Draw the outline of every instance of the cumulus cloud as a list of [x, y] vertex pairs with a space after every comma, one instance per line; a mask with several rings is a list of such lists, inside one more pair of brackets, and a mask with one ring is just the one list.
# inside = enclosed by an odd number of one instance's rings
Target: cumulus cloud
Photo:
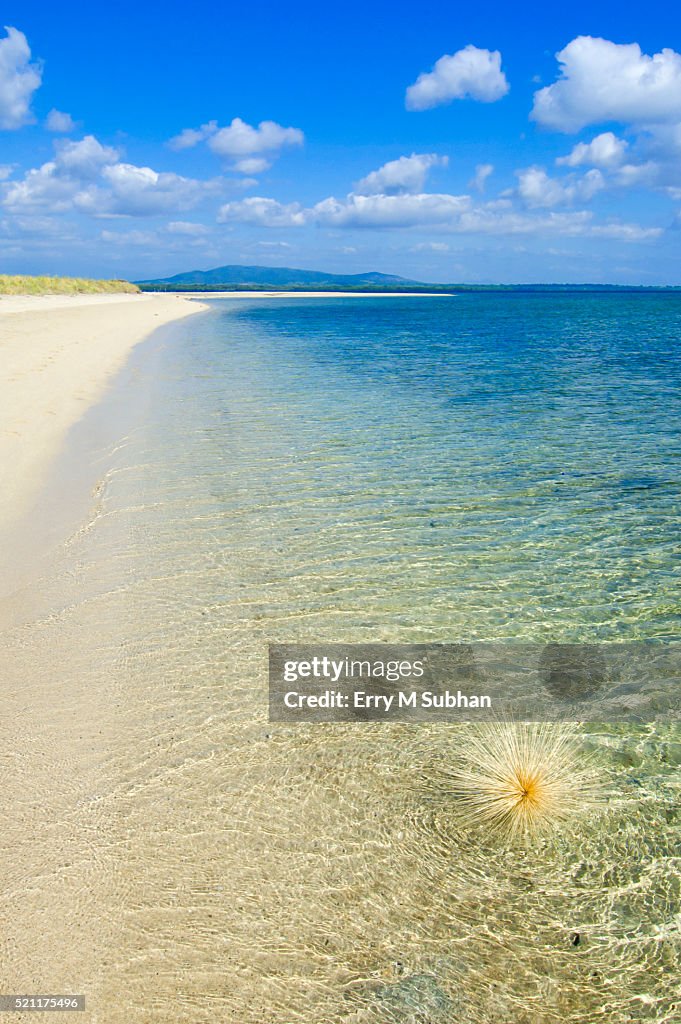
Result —
[[172, 212], [193, 207], [205, 196], [219, 191], [220, 181], [203, 182], [166, 172], [160, 172], [120, 161], [120, 152], [115, 148], [103, 145], [93, 136], [89, 135], [78, 141], [57, 144], [54, 158], [37, 168], [27, 171], [21, 179], [5, 184], [2, 203], [6, 209], [15, 212], [43, 209], [54, 213], [75, 210], [95, 215], [144, 216]]
[[655, 227], [648, 228], [635, 224], [615, 222], [594, 225], [592, 212], [588, 211], [560, 212], [552, 211], [538, 215], [500, 209], [493, 203], [472, 210], [462, 216], [458, 230], [465, 233], [504, 235], [556, 235], [570, 237], [594, 237], [615, 238], [630, 242], [643, 241], [657, 237], [663, 233], [661, 228]]
[[261, 173], [271, 167], [270, 163], [267, 159], [256, 157], [248, 157], [237, 161], [234, 165], [234, 169], [246, 175], [252, 175]]
[[410, 157], [404, 156], [388, 162], [359, 181], [355, 186], [355, 193], [363, 195], [381, 194], [390, 195], [422, 191], [429, 170], [435, 166], [447, 166], [449, 157], [432, 154], [417, 154], [413, 153]]
[[410, 110], [423, 110], [447, 103], [455, 99], [469, 98], [483, 102], [493, 102], [503, 97], [509, 90], [509, 85], [501, 66], [501, 52], [481, 49], [469, 44], [452, 55], [444, 55], [435, 64], [432, 71], [421, 73], [414, 84], [406, 90], [406, 107]]
[[[672, 155], [662, 162], [650, 159], [637, 163], [630, 161], [625, 162], [629, 152], [629, 144], [609, 131], [595, 137], [590, 143], [578, 143], [568, 155], [557, 159], [556, 164], [570, 167], [589, 166], [601, 169], [607, 174], [607, 185], [621, 187], [664, 187], [665, 183], [678, 179], [677, 162]], [[657, 141], [648, 139], [644, 144], [639, 139], [637, 147], [639, 151], [652, 148]]]
[[602, 237], [627, 241], [640, 241], [659, 237], [663, 232], [663, 228], [655, 227], [646, 228], [639, 225], [626, 223], [613, 222], [608, 224], [600, 225], [596, 224], [591, 226], [590, 233], [593, 237]]
[[218, 214], [218, 223], [238, 222], [269, 227], [296, 227], [303, 226], [306, 221], [306, 213], [299, 203], [283, 204], [271, 198], [257, 197], [250, 197], [244, 200], [222, 204]]
[[485, 189], [487, 180], [494, 170], [494, 165], [488, 163], [476, 165], [475, 174], [468, 185], [480, 193], [483, 193]]
[[27, 211], [35, 209], [46, 209], [54, 213], [72, 208], [77, 196], [100, 175], [102, 169], [118, 160], [119, 152], [112, 147], [104, 146], [93, 136], [85, 136], [81, 141], [58, 144], [54, 159], [26, 172], [22, 178], [11, 182], [6, 186], [3, 204], [6, 208], [15, 211]]
[[557, 158], [556, 164], [574, 167], [583, 165], [608, 169], [620, 165], [624, 160], [628, 146], [626, 140], [620, 139], [612, 132], [607, 132], [597, 135], [590, 143], [578, 143], [567, 156]]
[[517, 192], [522, 201], [529, 207], [551, 207], [590, 199], [595, 193], [605, 187], [605, 181], [599, 169], [590, 170], [580, 178], [571, 178], [563, 180], [550, 177], [543, 168], [535, 166], [518, 172], [519, 182]]
[[142, 167], [126, 163], [118, 163], [103, 168], [101, 185], [77, 196], [75, 202], [79, 209], [97, 215], [110, 214], [126, 216], [148, 216], [172, 212], [182, 209], [191, 209], [207, 194], [214, 190], [213, 183], [199, 181], [168, 172], [158, 172], [148, 167]]
[[49, 132], [66, 134], [72, 132], [76, 127], [71, 115], [53, 108], [48, 114], [45, 120], [45, 126]]
[[668, 47], [651, 56], [643, 53], [638, 43], [618, 44], [605, 39], [579, 35], [556, 55], [561, 67], [561, 74], [557, 82], [535, 92], [532, 117], [543, 126], [565, 132], [575, 132], [588, 125], [610, 121], [643, 125], [681, 121], [681, 55]]
[[119, 151], [113, 147], [102, 145], [93, 135], [88, 135], [79, 141], [58, 144], [57, 153], [54, 163], [56, 170], [74, 175], [81, 179], [94, 177], [101, 171], [102, 167], [116, 163], [120, 155]]
[[[162, 247], [164, 251], [185, 251], [188, 246], [201, 249], [205, 247], [205, 235], [210, 234], [209, 230], [202, 225], [182, 222], [172, 222], [155, 230], [142, 230], [135, 228], [128, 230], [113, 230], [105, 229], [100, 232], [99, 237], [104, 241], [113, 245], [128, 246], [142, 246], [146, 248], [158, 248]], [[179, 230], [185, 228], [200, 228], [200, 231], [188, 230]]]
[[360, 195], [351, 192], [344, 201], [331, 197], [315, 205], [310, 212], [312, 219], [318, 223], [341, 227], [407, 227], [437, 223], [445, 223], [454, 219], [470, 204], [470, 197], [430, 193], [391, 195]]
[[256, 128], [236, 117], [229, 126], [218, 130], [209, 140], [209, 147], [220, 156], [240, 159], [258, 154], [280, 151], [284, 146], [301, 145], [304, 141], [303, 131], [290, 127], [283, 127], [272, 121], [262, 121]]
[[[422, 193], [405, 193], [394, 195], [361, 195], [351, 192], [344, 200], [331, 197], [306, 208], [297, 203], [283, 204], [271, 198], [256, 197], [223, 205], [218, 219], [222, 223], [245, 223], [260, 227], [297, 228], [312, 225], [343, 229], [390, 229], [426, 227], [440, 231], [461, 234], [520, 235], [543, 235], [547, 234], [612, 238], [628, 241], [640, 241], [660, 236], [662, 229], [618, 222], [595, 224], [591, 211], [581, 210], [566, 212], [542, 211], [538, 213], [515, 210], [510, 198], [475, 204], [470, 196]], [[436, 241], [427, 244], [432, 251], [444, 251]], [[587, 192], [593, 185], [593, 177], [590, 185], [584, 186]], [[559, 201], [567, 201], [561, 193]]]
[[236, 116], [228, 126], [221, 128], [216, 120], [208, 122], [197, 129], [185, 129], [169, 141], [169, 146], [176, 151], [191, 148], [205, 141], [209, 149], [223, 159], [232, 161], [231, 168], [243, 174], [251, 175], [263, 172], [285, 147], [303, 145], [305, 135], [299, 129], [282, 126], [272, 121], [263, 121], [255, 128]]
[[221, 208], [218, 219], [222, 223], [234, 221], [272, 227], [299, 227], [312, 223], [338, 227], [404, 227], [433, 223], [443, 223], [459, 214], [469, 203], [469, 197], [433, 194], [363, 195], [351, 193], [344, 199], [328, 198], [307, 209], [297, 203], [283, 204], [273, 199], [253, 197], [241, 201], [224, 204]]
[[674, 124], [647, 126], [648, 132], [647, 142], [649, 151], [654, 155], [663, 159], [673, 159], [678, 165], [678, 159], [681, 155], [681, 122]]
[[[613, 176], [615, 183], [624, 187], [647, 186], [654, 186], [660, 183], [660, 179], [665, 173], [666, 169], [656, 162], [650, 160], [640, 164], [624, 164], [616, 169]], [[677, 168], [671, 168], [671, 174], [678, 176]]]
[[0, 129], [13, 130], [33, 121], [30, 106], [33, 94], [41, 84], [41, 68], [37, 63], [30, 63], [31, 53], [26, 36], [15, 28], [6, 26], [7, 37], [0, 39]]
[[198, 129], [185, 128], [179, 134], [171, 138], [168, 142], [168, 146], [175, 151], [179, 151], [196, 146], [218, 130], [218, 122], [214, 120], [203, 125]]

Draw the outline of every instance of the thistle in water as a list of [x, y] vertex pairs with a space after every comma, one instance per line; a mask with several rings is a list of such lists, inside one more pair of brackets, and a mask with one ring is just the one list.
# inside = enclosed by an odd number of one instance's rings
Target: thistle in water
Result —
[[594, 771], [580, 747], [578, 738], [574, 731], [562, 724], [526, 724], [495, 723], [472, 729], [465, 750], [465, 761], [454, 773], [454, 791], [466, 824], [483, 825], [512, 839], [544, 835], [578, 812], [583, 811], [593, 803], [596, 791]]

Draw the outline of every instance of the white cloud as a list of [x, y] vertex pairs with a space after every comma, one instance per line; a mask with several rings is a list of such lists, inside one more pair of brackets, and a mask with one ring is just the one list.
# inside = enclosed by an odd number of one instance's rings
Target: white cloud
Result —
[[681, 55], [667, 48], [651, 56], [643, 53], [637, 43], [617, 44], [605, 39], [579, 35], [556, 55], [561, 67], [561, 76], [555, 83], [536, 92], [531, 117], [544, 126], [566, 132], [575, 132], [588, 125], [610, 121], [643, 125], [681, 121]]
[[131, 245], [152, 246], [157, 245], [159, 240], [158, 235], [154, 232], [134, 230], [123, 232], [119, 232], [107, 230], [100, 231], [100, 238], [107, 243], [127, 246]]
[[624, 187], [647, 186], [652, 186], [656, 185], [663, 169], [656, 161], [646, 161], [645, 163], [639, 164], [625, 164], [615, 170], [614, 175], [614, 180], [616, 184]]
[[45, 241], [56, 238], [63, 239], [72, 237], [60, 219], [56, 218], [36, 216], [24, 217], [12, 217], [0, 220], [0, 233], [7, 238], [31, 238], [38, 241]]
[[210, 233], [210, 229], [202, 224], [193, 222], [177, 221], [172, 221], [167, 224], [167, 229], [170, 233], [188, 236], [202, 236]]
[[203, 125], [198, 129], [185, 128], [177, 135], [173, 137], [168, 141], [168, 145], [171, 149], [179, 151], [193, 147], [204, 141], [218, 130], [218, 124], [215, 119]]
[[303, 145], [305, 135], [299, 129], [282, 126], [272, 121], [263, 121], [255, 128], [236, 116], [229, 126], [220, 128], [216, 120], [208, 122], [197, 129], [185, 129], [169, 141], [169, 146], [176, 151], [191, 148], [205, 141], [210, 150], [223, 159], [232, 161], [231, 168], [245, 175], [259, 174], [268, 168], [284, 147]]
[[650, 228], [646, 228], [639, 225], [615, 222], [603, 225], [593, 225], [589, 233], [594, 237], [604, 237], [614, 239], [619, 239], [625, 241], [638, 241], [658, 237], [663, 233], [663, 229], [654, 227]]
[[461, 233], [469, 233], [501, 235], [514, 235], [529, 234], [538, 236], [555, 234], [570, 237], [608, 237], [633, 242], [657, 237], [663, 233], [661, 228], [646, 228], [636, 224], [619, 223], [593, 224], [593, 216], [590, 211], [579, 211], [558, 213], [554, 211], [538, 215], [499, 210], [493, 203], [473, 210], [462, 216], [458, 229]]
[[412, 247], [411, 251], [416, 252], [428, 252], [445, 253], [450, 251], [450, 247], [447, 243], [441, 242], [421, 242]]
[[487, 163], [485, 164], [480, 164], [476, 166], [474, 178], [470, 181], [469, 186], [482, 194], [485, 189], [487, 180], [494, 170], [494, 165]]
[[79, 209], [97, 215], [110, 214], [126, 216], [147, 216], [173, 212], [194, 207], [205, 196], [216, 190], [218, 183], [199, 181], [168, 172], [158, 172], [150, 168], [124, 163], [118, 163], [104, 168], [102, 175], [102, 184], [76, 196], [74, 202]]
[[470, 205], [469, 196], [427, 193], [394, 195], [373, 195], [367, 196], [350, 193], [344, 201], [331, 197], [315, 205], [310, 212], [312, 219], [319, 223], [345, 227], [406, 227], [451, 221]]
[[234, 169], [244, 174], [249, 175], [259, 174], [268, 169], [271, 165], [267, 159], [255, 157], [248, 157], [237, 161], [234, 165]]
[[43, 208], [55, 213], [61, 212], [71, 207], [74, 194], [74, 183], [71, 179], [60, 176], [57, 171], [55, 162], [49, 161], [39, 168], [28, 170], [22, 179], [8, 183], [4, 190], [3, 205], [7, 210], [20, 212]]
[[676, 124], [646, 126], [650, 136], [647, 140], [649, 150], [656, 156], [666, 159], [671, 159], [678, 164], [678, 160], [681, 155], [681, 122]]
[[171, 149], [178, 151], [193, 147], [206, 139], [218, 130], [218, 122], [214, 120], [203, 125], [198, 129], [194, 129], [186, 128], [169, 140], [168, 145]]
[[355, 187], [355, 192], [362, 195], [374, 195], [379, 194], [390, 195], [422, 191], [429, 171], [433, 166], [447, 166], [449, 157], [432, 154], [414, 154], [385, 163], [377, 170], [372, 172], [358, 182]]
[[33, 94], [41, 84], [41, 69], [39, 65], [30, 63], [31, 53], [25, 34], [12, 27], [6, 27], [7, 36], [0, 40], [0, 129], [13, 130], [33, 121], [30, 106]]
[[161, 249], [165, 252], [186, 252], [188, 247], [205, 251], [206, 241], [204, 234], [208, 233], [208, 228], [198, 234], [191, 232], [180, 232], [172, 229], [178, 225], [167, 224], [156, 230], [141, 230], [136, 228], [121, 231], [105, 229], [100, 232], [99, 238], [110, 245], [123, 247], [136, 246], [157, 250]]
[[469, 45], [453, 54], [441, 56], [430, 72], [420, 74], [416, 82], [406, 90], [406, 107], [410, 110], [425, 110], [458, 99], [469, 98], [483, 102], [493, 102], [503, 97], [509, 90], [509, 85], [501, 66], [501, 55], [499, 51], [491, 51]]
[[[617, 222], [594, 224], [592, 211], [582, 210], [558, 213], [552, 210], [539, 213], [516, 211], [510, 198], [499, 199], [475, 206], [470, 196], [426, 193], [414, 194], [364, 196], [351, 193], [342, 201], [332, 196], [306, 209], [297, 203], [282, 204], [271, 198], [256, 197], [223, 205], [218, 220], [223, 223], [244, 223], [262, 227], [300, 227], [312, 225], [346, 229], [372, 228], [377, 229], [429, 227], [440, 231], [464, 234], [516, 235], [520, 234], [607, 237], [630, 241], [637, 241], [660, 236], [662, 229]], [[538, 187], [528, 205], [545, 206], [549, 197], [558, 202], [569, 202], [562, 191], [542, 196]], [[586, 193], [594, 186], [596, 178], [585, 175], [573, 188], [582, 187]], [[544, 188], [550, 190], [554, 185], [544, 171]], [[431, 249], [438, 248], [438, 242], [428, 243]], [[597, 170], [588, 173], [600, 176]]]
[[298, 203], [283, 204], [271, 198], [257, 197], [250, 197], [244, 200], [222, 204], [218, 214], [218, 223], [238, 222], [271, 227], [296, 227], [303, 226], [306, 221], [306, 213]]
[[121, 162], [119, 150], [102, 144], [93, 136], [85, 136], [82, 140], [57, 144], [54, 159], [37, 168], [27, 171], [22, 179], [8, 182], [4, 188], [3, 205], [9, 210], [17, 212], [44, 209], [54, 213], [75, 210], [94, 215], [142, 216], [174, 212], [194, 206], [205, 196], [216, 193], [222, 185], [219, 181], [204, 182]]
[[570, 178], [563, 180], [551, 178], [543, 168], [535, 166], [518, 172], [519, 182], [517, 191], [519, 196], [526, 205], [533, 208], [540, 207], [551, 207], [563, 204], [569, 204], [577, 200], [586, 201], [605, 186], [604, 177], [598, 169], [592, 169], [578, 179]]
[[103, 167], [117, 163], [120, 154], [117, 149], [103, 145], [92, 135], [87, 135], [81, 141], [60, 143], [57, 147], [57, 154], [55, 158], [55, 167], [60, 171], [64, 171], [81, 179], [96, 177]]
[[220, 156], [240, 159], [258, 154], [277, 152], [286, 146], [301, 145], [304, 141], [304, 134], [298, 129], [290, 127], [285, 128], [272, 121], [262, 121], [256, 129], [237, 117], [227, 127], [220, 129], [210, 137], [208, 144], [211, 149]]
[[585, 165], [602, 169], [608, 174], [608, 184], [623, 187], [634, 187], [638, 186], [657, 187], [677, 175], [676, 161], [666, 164], [653, 160], [648, 160], [641, 163], [624, 162], [629, 152], [629, 144], [609, 131], [596, 136], [590, 143], [578, 143], [569, 154], [556, 160], [557, 165], [576, 167]]
[[48, 114], [45, 120], [45, 126], [47, 130], [56, 133], [70, 133], [77, 127], [70, 114], [53, 109]]
[[616, 167], [622, 163], [625, 157], [628, 146], [626, 140], [620, 139], [612, 132], [607, 132], [597, 135], [590, 143], [578, 143], [567, 156], [557, 158], [556, 164], [575, 167], [584, 165], [606, 169]]
[[3, 204], [6, 208], [15, 211], [38, 209], [47, 209], [54, 213], [72, 208], [79, 193], [99, 176], [104, 167], [115, 162], [119, 155], [116, 149], [102, 145], [92, 136], [87, 136], [78, 142], [61, 143], [57, 147], [54, 159], [45, 163], [38, 168], [28, 170], [21, 179], [9, 182], [5, 188]]
[[518, 212], [501, 202], [493, 202], [472, 209], [462, 217], [458, 228], [460, 232], [476, 234], [509, 235], [528, 234], [541, 235], [546, 233], [573, 236], [588, 233], [592, 216], [589, 211], [578, 211], [567, 213], [550, 212], [538, 215]]

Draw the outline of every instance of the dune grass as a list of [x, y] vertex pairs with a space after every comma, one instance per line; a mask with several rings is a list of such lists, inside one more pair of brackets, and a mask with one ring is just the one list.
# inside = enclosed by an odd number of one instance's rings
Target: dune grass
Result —
[[18, 275], [0, 275], [0, 295], [39, 295], [62, 294], [66, 295], [79, 294], [118, 293], [136, 293], [140, 291], [137, 285], [121, 280], [96, 280], [80, 278]]

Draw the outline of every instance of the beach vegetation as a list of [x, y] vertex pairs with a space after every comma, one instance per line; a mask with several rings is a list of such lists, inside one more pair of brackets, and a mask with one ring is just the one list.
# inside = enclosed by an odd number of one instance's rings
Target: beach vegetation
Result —
[[65, 295], [111, 293], [138, 293], [140, 290], [138, 286], [127, 281], [115, 279], [107, 280], [100, 280], [68, 277], [23, 275], [0, 275], [0, 295], [49, 295], [56, 294]]

